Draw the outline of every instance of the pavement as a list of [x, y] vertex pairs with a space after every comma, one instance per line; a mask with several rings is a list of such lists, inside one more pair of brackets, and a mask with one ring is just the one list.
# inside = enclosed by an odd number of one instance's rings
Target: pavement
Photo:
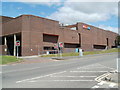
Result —
[[[105, 55], [105, 54], [104, 54], [93, 54], [95, 55], [91, 55], [77, 56], [73, 56], [59, 57], [41, 57], [37, 55], [33, 56], [28, 56], [18, 57], [24, 60], [16, 62], [13, 62], [2, 66], [10, 65], [23, 64], [28, 64], [35, 63], [39, 63], [52, 62], [62, 60], [69, 60], [77, 58], [77, 59], [82, 58], [84, 58], [89, 57], [87, 58], [94, 56], [98, 56], [102, 55], [100, 56]], [[105, 53], [107, 54], [106, 55], [111, 55], [111, 53]], [[114, 53], [112, 53], [112, 54], [116, 54]], [[117, 52], [116, 55], [118, 54]]]
[[[48, 62], [32, 63], [23, 63], [13, 64], [5, 66], [2, 66], [2, 72], [0, 75], [2, 75], [2, 87], [5, 88], [115, 88], [119, 87], [115, 84], [114, 85], [109, 83], [105, 83], [109, 81], [104, 81], [105, 76], [111, 75], [110, 74], [110, 72], [116, 70], [116, 60], [118, 57], [117, 53], [113, 53], [109, 54], [94, 55], [82, 56], [84, 57], [69, 58], [65, 60], [56, 60], [44, 58], [44, 59], [40, 61], [48, 60]], [[115, 74], [111, 74], [112, 80], [116, 83], [117, 79], [116, 76], [117, 74], [113, 73]], [[36, 61], [40, 59], [41, 58], [32, 58], [34, 59], [28, 58], [26, 62], [28, 62], [36, 60]]]
[[[46, 58], [37, 56], [35, 57], [28, 57], [22, 58], [23, 60], [15, 62], [13, 62], [2, 66], [13, 65], [22, 64], [26, 64], [39, 63], [51, 62], [56, 61], [50, 58]], [[20, 56], [20, 58], [21, 58], [21, 57]]]

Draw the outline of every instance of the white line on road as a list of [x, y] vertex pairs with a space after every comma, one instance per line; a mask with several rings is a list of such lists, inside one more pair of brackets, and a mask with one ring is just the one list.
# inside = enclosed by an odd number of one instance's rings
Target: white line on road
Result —
[[[94, 80], [39, 80], [39, 83], [40, 81], [49, 81], [50, 82], [52, 81], [52, 82], [55, 81], [55, 82], [93, 82]], [[35, 81], [28, 81], [28, 82], [35, 82]], [[36, 82], [37, 82], [37, 81]]]
[[106, 67], [86, 67], [84, 68], [76, 68], [79, 69], [95, 69], [104, 68], [108, 68]]
[[94, 79], [96, 80], [94, 81], [101, 82], [101, 80], [105, 77], [109, 76], [110, 74], [111, 73], [106, 73], [102, 75]]
[[102, 82], [98, 83], [98, 85], [102, 85], [106, 82], [104, 81], [100, 81]]
[[65, 73], [67, 71], [64, 71], [56, 73], [46, 75], [33, 78], [21, 80], [20, 81], [16, 81], [16, 83], [19, 83], [31, 80], [39, 79], [45, 77], [46, 77], [57, 74]]
[[72, 72], [109, 72], [107, 71], [69, 71]]
[[28, 81], [31, 82], [37, 82], [35, 81]]
[[100, 87], [96, 85], [91, 88], [98, 88]]
[[81, 78], [87, 77], [85, 78], [90, 77], [98, 77], [96, 76], [49, 76], [52, 77], [83, 77]]
[[114, 70], [116, 68], [112, 68], [107, 66], [105, 66], [101, 64], [97, 63], [95, 64], [89, 65], [82, 67], [76, 68], [79, 69], [84, 69], [97, 68], [106, 68]]
[[114, 70], [116, 68], [112, 68], [107, 66], [102, 65], [103, 67], [108, 68]]
[[82, 82], [86, 81], [86, 82], [90, 81], [91, 82], [95, 80], [50, 80], [52, 81], [56, 81], [67, 82], [65, 81], [72, 82], [77, 82], [84, 81]]
[[83, 67], [97, 67], [100, 66], [100, 67], [104, 66], [98, 63], [93, 63], [95, 64], [88, 65]]

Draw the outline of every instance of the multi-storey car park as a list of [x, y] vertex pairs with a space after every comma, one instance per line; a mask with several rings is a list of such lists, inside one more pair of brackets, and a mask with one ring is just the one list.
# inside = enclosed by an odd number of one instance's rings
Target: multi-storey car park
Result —
[[16, 56], [16, 41], [18, 40], [20, 41], [19, 52], [19, 56], [28, 56], [33, 55], [44, 54], [49, 51], [49, 53], [52, 53], [56, 51], [56, 50], [54, 47], [54, 45], [60, 42], [64, 43], [64, 47], [62, 48], [62, 52], [66, 53], [67, 52], [74, 52], [79, 48], [83, 49], [85, 51], [99, 50], [104, 49], [108, 49], [114, 47], [115, 47], [115, 40], [118, 34], [111, 31], [101, 29], [84, 23], [79, 22], [73, 25], [68, 25], [66, 26], [59, 24], [59, 21], [57, 21], [49, 19], [31, 15], [22, 15], [15, 18], [3, 16], [1, 16], [2, 18], [2, 33], [0, 36], [2, 42], [0, 45], [2, 47], [1, 50], [2, 54], [5, 55], [12, 55]]

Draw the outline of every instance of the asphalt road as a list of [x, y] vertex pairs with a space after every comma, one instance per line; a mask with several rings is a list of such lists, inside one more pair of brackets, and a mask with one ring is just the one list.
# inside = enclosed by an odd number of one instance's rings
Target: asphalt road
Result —
[[2, 66], [2, 71], [0, 74], [2, 77], [2, 88], [99, 88], [104, 86], [106, 87], [115, 88], [114, 86], [110, 87], [110, 85], [99, 85], [97, 81], [95, 81], [95, 78], [99, 77], [99, 76], [111, 71], [116, 70], [116, 60], [118, 57], [118, 53], [109, 53], [111, 54], [107, 54], [93, 55], [85, 56], [78, 58], [73, 58], [65, 60], [49, 62], [41, 63], [23, 64], [10, 65], [6, 66]]

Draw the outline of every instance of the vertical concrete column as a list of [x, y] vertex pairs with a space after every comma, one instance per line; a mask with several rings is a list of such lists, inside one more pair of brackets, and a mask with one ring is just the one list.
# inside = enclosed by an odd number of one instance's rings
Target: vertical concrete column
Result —
[[14, 33], [14, 50], [13, 51], [15, 57], [16, 55], [16, 35]]
[[4, 50], [6, 55], [7, 53], [7, 39], [8, 38], [4, 37], [4, 44], [6, 47]]
[[4, 39], [4, 45], [7, 45], [7, 40], [5, 36]]

